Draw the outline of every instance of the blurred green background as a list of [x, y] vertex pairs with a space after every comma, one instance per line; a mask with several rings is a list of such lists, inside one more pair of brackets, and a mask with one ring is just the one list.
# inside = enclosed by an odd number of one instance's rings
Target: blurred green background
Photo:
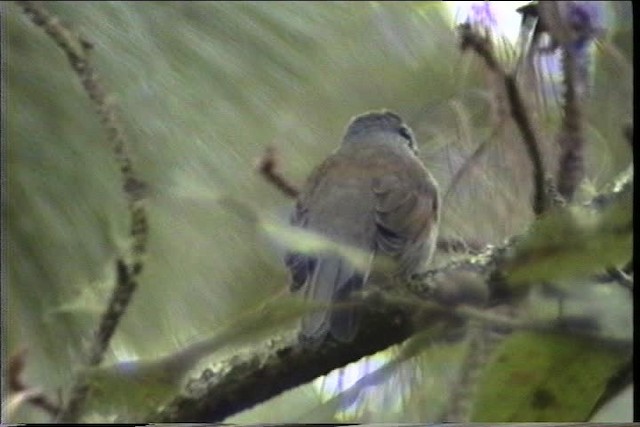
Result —
[[[113, 341], [107, 361], [164, 354], [210, 332], [227, 319], [286, 288], [287, 277], [278, 252], [263, 236], [215, 202], [220, 193], [230, 194], [252, 206], [258, 214], [285, 216], [293, 203], [255, 173], [254, 164], [269, 144], [279, 149], [284, 174], [297, 184], [337, 145], [351, 116], [368, 110], [386, 108], [397, 111], [416, 131], [421, 156], [444, 190], [465, 159], [490, 133], [498, 110], [491, 82], [478, 58], [460, 53], [449, 12], [441, 2], [134, 2], [50, 2], [44, 6], [94, 43], [93, 62], [107, 89], [116, 101], [138, 172], [150, 185], [149, 209], [150, 227], [149, 253], [138, 291]], [[15, 3], [3, 3], [6, 73], [5, 201], [5, 320], [3, 342], [6, 355], [25, 345], [29, 350], [25, 380], [52, 394], [67, 386], [112, 288], [114, 258], [127, 248], [127, 219], [118, 172], [97, 116], [61, 51], [43, 31], [30, 23]], [[444, 204], [441, 235], [494, 244], [524, 230], [530, 220], [530, 166], [514, 126], [510, 123]], [[588, 110], [587, 182], [581, 193], [586, 198], [631, 163], [631, 151], [622, 136], [622, 124], [632, 118], [632, 22], [630, 2], [612, 2], [613, 22], [598, 54], [594, 90]], [[451, 374], [451, 351], [442, 355], [436, 351], [403, 364], [394, 380], [408, 390], [398, 404], [396, 383], [389, 383], [338, 420], [420, 422], [436, 415], [435, 404], [442, 401], [442, 385], [435, 380]], [[333, 421], [331, 410], [304, 419], [320, 402], [319, 388], [309, 385], [230, 420], [240, 422]], [[555, 120], [546, 121], [543, 143], [548, 172], [555, 174], [553, 128]], [[27, 406], [14, 421], [47, 421], [43, 414]], [[439, 253], [436, 264], [448, 258]]]

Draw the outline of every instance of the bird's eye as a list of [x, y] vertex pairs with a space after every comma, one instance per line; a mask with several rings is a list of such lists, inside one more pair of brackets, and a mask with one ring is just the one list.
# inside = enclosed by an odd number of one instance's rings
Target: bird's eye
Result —
[[407, 127], [403, 126], [399, 128], [398, 133], [404, 138], [411, 143], [413, 142], [413, 139], [411, 133]]
[[413, 151], [417, 153], [417, 149], [413, 135], [409, 128], [405, 126], [401, 126], [398, 130], [399, 135], [403, 137], [406, 141], [407, 142], [407, 146]]

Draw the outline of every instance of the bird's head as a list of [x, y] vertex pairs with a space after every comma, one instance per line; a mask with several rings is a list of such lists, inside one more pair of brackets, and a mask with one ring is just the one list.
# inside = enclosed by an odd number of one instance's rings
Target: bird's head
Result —
[[416, 154], [417, 148], [414, 135], [412, 131], [395, 112], [386, 111], [368, 112], [355, 117], [352, 119], [347, 128], [343, 140], [343, 144], [357, 142], [376, 140], [380, 140], [382, 138], [371, 138], [377, 135], [392, 143], [404, 144]]

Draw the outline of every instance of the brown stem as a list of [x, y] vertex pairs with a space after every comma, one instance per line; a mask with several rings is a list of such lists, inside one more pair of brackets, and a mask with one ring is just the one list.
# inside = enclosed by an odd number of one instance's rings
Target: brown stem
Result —
[[[13, 393], [17, 393], [31, 389], [23, 380], [22, 376], [26, 363], [27, 348], [22, 348], [9, 357], [9, 360], [7, 366], [8, 379], [7, 383], [9, 391]], [[53, 419], [60, 411], [60, 406], [52, 401], [42, 392], [37, 392], [26, 399], [30, 404], [43, 410], [49, 414]]]
[[462, 50], [471, 49], [484, 59], [486, 66], [503, 80], [510, 108], [510, 113], [520, 132], [529, 158], [532, 164], [534, 189], [533, 202], [533, 210], [536, 215], [542, 214], [546, 209], [545, 184], [544, 168], [537, 138], [528, 115], [514, 77], [506, 73], [495, 57], [489, 40], [476, 33], [471, 25], [464, 24], [459, 27]]
[[[107, 135], [107, 139], [119, 167], [122, 179], [122, 187], [127, 199], [127, 204], [130, 217], [130, 235], [133, 241], [131, 249], [132, 261], [128, 264], [118, 259], [116, 266], [118, 277], [109, 304], [101, 318], [85, 363], [88, 367], [98, 365], [102, 360], [111, 338], [130, 302], [136, 287], [135, 277], [142, 271], [143, 257], [146, 251], [148, 232], [148, 222], [144, 200], [146, 184], [137, 177], [127, 150], [126, 139], [113, 105], [109, 100], [106, 92], [89, 60], [89, 54], [92, 44], [65, 27], [58, 18], [50, 13], [38, 2], [26, 1], [16, 1], [35, 25], [43, 29], [66, 55], [69, 63], [95, 108]], [[88, 386], [79, 376], [72, 387], [69, 400], [58, 416], [58, 421], [69, 423], [78, 419], [87, 396]]]
[[291, 198], [295, 198], [298, 196], [299, 192], [298, 188], [283, 176], [279, 169], [280, 162], [275, 148], [272, 146], [267, 146], [263, 155], [258, 161], [256, 167], [258, 171], [265, 179], [265, 180], [273, 185], [278, 189], [286, 196]]

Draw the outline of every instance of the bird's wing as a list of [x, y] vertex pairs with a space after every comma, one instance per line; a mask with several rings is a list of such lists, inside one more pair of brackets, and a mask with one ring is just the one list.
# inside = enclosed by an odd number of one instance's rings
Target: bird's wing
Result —
[[376, 248], [380, 255], [385, 255], [397, 261], [399, 271], [406, 276], [418, 271], [430, 258], [436, 237], [439, 211], [439, 198], [435, 182], [421, 165], [415, 167], [395, 171], [374, 180], [373, 185], [373, 191], [376, 197], [375, 216], [377, 230], [376, 235]]
[[[372, 214], [367, 207], [373, 205], [373, 199], [369, 202], [366, 197], [370, 170], [347, 156], [331, 155], [311, 174], [295, 206], [290, 218], [290, 225], [309, 230], [333, 241], [344, 248], [360, 249], [366, 253], [373, 251], [373, 238], [374, 230]], [[294, 250], [286, 254], [285, 263], [291, 274], [291, 291], [297, 291], [308, 281], [316, 266], [317, 257], [299, 253]], [[366, 275], [366, 271], [361, 271], [361, 275]], [[341, 191], [334, 191], [337, 187]], [[339, 282], [338, 287], [344, 285]]]
[[[372, 206], [372, 201], [366, 201], [369, 178], [366, 174], [366, 170], [344, 156], [331, 156], [310, 176], [306, 187], [297, 203], [290, 219], [292, 225], [316, 232], [343, 247], [372, 254], [373, 246], [373, 221], [371, 212], [367, 210], [367, 206]], [[364, 268], [338, 252], [331, 252], [315, 255], [298, 253], [293, 251], [286, 255], [285, 262], [291, 273], [291, 291], [302, 291], [307, 299], [329, 304], [338, 301], [345, 301], [351, 293], [360, 289], [366, 280], [369, 267]], [[318, 310], [305, 316], [302, 321], [302, 337], [311, 342], [319, 342], [330, 329], [335, 338], [344, 341], [351, 340], [357, 330], [359, 316], [352, 308], [333, 311]]]
[[[285, 256], [285, 264], [289, 270], [291, 277], [290, 288], [292, 292], [299, 290], [304, 284], [315, 267], [315, 258], [307, 256], [301, 253], [289, 251]], [[307, 222], [307, 215], [308, 209], [303, 205], [301, 201], [298, 201], [290, 217], [290, 224], [296, 226], [304, 228]]]

